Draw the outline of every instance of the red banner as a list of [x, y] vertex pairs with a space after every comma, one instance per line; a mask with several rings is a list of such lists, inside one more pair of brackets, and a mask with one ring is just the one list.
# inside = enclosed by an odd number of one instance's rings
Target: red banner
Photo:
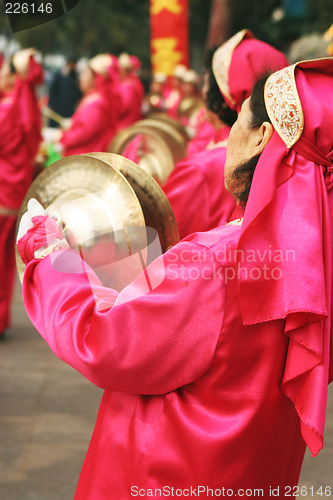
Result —
[[151, 43], [151, 51], [152, 73], [163, 73], [168, 76], [172, 75], [174, 69], [177, 65], [181, 64], [189, 67], [188, 30], [188, 0], [150, 0]]

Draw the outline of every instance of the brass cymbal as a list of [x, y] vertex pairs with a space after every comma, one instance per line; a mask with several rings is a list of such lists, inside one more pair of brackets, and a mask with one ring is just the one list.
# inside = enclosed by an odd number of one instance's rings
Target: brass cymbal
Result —
[[166, 121], [160, 120], [153, 118], [146, 118], [135, 123], [132, 127], [147, 127], [157, 129], [160, 134], [165, 140], [169, 146], [172, 152], [173, 157], [175, 162], [176, 163], [182, 159], [186, 156], [186, 142], [184, 138], [180, 132], [170, 123]]
[[160, 131], [151, 127], [135, 126], [131, 126], [118, 133], [114, 138], [108, 149], [108, 152], [126, 156], [129, 156], [129, 150], [133, 150], [131, 154], [131, 160], [135, 155], [135, 162], [146, 172], [163, 185], [173, 169], [175, 165], [175, 161], [170, 148]]
[[153, 228], [157, 231], [163, 253], [176, 244], [179, 240], [179, 235], [176, 220], [170, 204], [163, 191], [150, 175], [136, 164], [130, 160], [119, 155], [111, 153], [91, 153], [88, 155], [96, 158], [101, 159], [120, 172], [130, 184], [134, 191], [140, 203], [144, 216], [146, 226]]
[[[55, 215], [63, 228], [64, 235], [71, 247], [78, 250], [89, 265], [94, 269], [104, 285], [120, 290], [130, 282], [142, 271], [142, 267], [132, 263], [124, 269], [120, 262], [137, 252], [145, 254], [147, 247], [147, 240], [144, 215], [138, 199], [132, 187], [120, 171], [99, 158], [85, 155], [66, 157], [46, 168], [34, 181], [26, 195], [19, 213], [19, 222], [30, 198], [35, 198], [42, 204], [49, 214]], [[17, 251], [16, 256], [18, 272], [22, 281], [24, 266]]]
[[152, 119], [161, 121], [169, 124], [177, 130], [181, 135], [185, 144], [186, 145], [189, 138], [185, 128], [183, 124], [178, 120], [176, 120], [167, 115], [166, 113], [162, 112], [152, 112], [154, 113], [149, 113], [146, 118], [147, 119]]

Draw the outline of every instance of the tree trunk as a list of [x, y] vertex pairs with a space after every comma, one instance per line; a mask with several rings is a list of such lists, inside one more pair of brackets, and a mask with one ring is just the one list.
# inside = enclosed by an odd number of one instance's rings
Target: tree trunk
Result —
[[215, 46], [219, 46], [231, 36], [231, 26], [232, 4], [232, 0], [212, 0], [211, 4], [211, 8], [208, 33], [206, 46], [208, 50], [209, 49]]

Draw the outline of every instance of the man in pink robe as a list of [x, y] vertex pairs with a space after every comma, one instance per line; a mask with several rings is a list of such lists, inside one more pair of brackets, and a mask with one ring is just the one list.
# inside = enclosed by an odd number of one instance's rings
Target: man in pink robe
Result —
[[144, 91], [143, 86], [138, 76], [133, 73], [132, 61], [129, 55], [124, 53], [119, 56], [119, 60], [120, 78], [117, 93], [118, 91], [119, 104], [117, 122], [117, 130], [118, 132], [131, 125], [142, 118], [142, 108], [144, 96]]
[[42, 67], [33, 58], [35, 52], [32, 48], [16, 53], [11, 61], [5, 61], [1, 69], [0, 78], [0, 125], [1, 129], [0, 140], [0, 336], [10, 325], [10, 309], [15, 277], [15, 231], [18, 211], [33, 178], [35, 158], [41, 138], [41, 118], [35, 91], [35, 86], [41, 83], [43, 78]]
[[193, 154], [204, 150], [208, 143], [213, 139], [215, 135], [215, 131], [214, 127], [206, 118], [206, 111], [204, 105], [197, 117], [196, 124], [196, 133], [194, 137], [188, 142], [187, 147], [187, 155], [190, 156]]
[[165, 86], [163, 90], [165, 106], [166, 112], [171, 118], [176, 119], [178, 118], [178, 108], [181, 101], [183, 97], [182, 92], [182, 78], [187, 68], [181, 64], [175, 67], [172, 76], [169, 77]]
[[106, 152], [116, 132], [116, 120], [115, 97], [114, 95], [116, 82], [111, 79], [113, 60], [112, 55], [102, 54], [92, 59], [88, 65], [80, 74], [80, 88], [84, 95], [79, 104], [79, 105], [72, 118], [70, 128], [62, 133], [59, 139], [63, 155], [67, 156], [92, 152]]
[[[199, 496], [205, 500], [214, 496], [284, 498], [295, 491], [306, 445], [315, 456], [322, 447], [328, 382], [333, 379], [332, 306], [333, 149], [327, 130], [333, 128], [333, 60], [328, 59], [301, 63], [281, 70], [258, 84], [251, 99], [246, 100], [230, 135], [226, 165], [226, 185], [239, 203], [246, 203], [244, 219], [207, 232], [189, 236], [156, 260], [135, 281], [120, 292], [103, 287], [95, 275], [73, 250], [59, 250], [61, 232], [38, 204], [31, 201], [20, 227], [18, 247], [26, 266], [23, 284], [24, 302], [31, 320], [57, 356], [75, 368], [93, 383], [105, 390], [87, 456], [82, 471], [75, 500], [100, 500], [173, 496]], [[157, 285], [148, 290], [146, 278]], [[46, 248], [48, 236], [52, 238], [52, 246]], [[288, 251], [294, 252], [295, 258], [288, 258]]]
[[[226, 154], [226, 145], [229, 131], [228, 127], [217, 129], [215, 124], [216, 136], [201, 153], [189, 156], [177, 164], [163, 188], [175, 214], [181, 238], [198, 231], [207, 231], [229, 220], [234, 213], [235, 205], [234, 201], [224, 186], [224, 165]], [[223, 116], [226, 112], [226, 104], [235, 111], [239, 111], [242, 103], [251, 93], [255, 77], [268, 67], [272, 69], [277, 69], [287, 65], [287, 60], [282, 53], [269, 45], [254, 38], [250, 31], [244, 30], [238, 33], [216, 51], [214, 55], [215, 63], [219, 69], [219, 76], [214, 72], [218, 84], [223, 97], [220, 111], [214, 106], [213, 112], [219, 112], [223, 121]], [[217, 83], [210, 77], [210, 92], [213, 92], [213, 86]], [[225, 59], [231, 61], [228, 68], [224, 63]], [[224, 120], [228, 124], [232, 125], [233, 121]], [[229, 75], [232, 70], [232, 79]]]

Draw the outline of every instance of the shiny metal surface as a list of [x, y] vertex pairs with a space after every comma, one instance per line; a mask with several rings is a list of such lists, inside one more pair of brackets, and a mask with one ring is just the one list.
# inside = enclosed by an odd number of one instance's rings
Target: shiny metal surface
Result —
[[90, 153], [90, 156], [101, 159], [120, 172], [130, 184], [134, 191], [140, 203], [144, 216], [146, 226], [154, 229], [157, 231], [163, 253], [179, 241], [179, 235], [176, 220], [170, 204], [163, 191], [150, 175], [133, 162], [119, 155], [111, 153]]
[[[141, 126], [139, 127], [131, 126], [116, 135], [109, 147], [109, 152], [127, 156], [129, 148], [135, 152], [135, 161], [142, 169], [156, 180], [162, 185], [164, 184], [176, 164], [173, 156], [172, 151], [167, 142], [160, 132], [156, 129]], [[131, 157], [134, 159], [132, 153]]]
[[146, 118], [135, 123], [133, 127], [148, 127], [158, 131], [165, 140], [170, 148], [175, 162], [176, 163], [186, 156], [186, 142], [181, 134], [174, 125], [167, 121], [160, 120], [155, 118]]
[[[58, 161], [46, 169], [35, 179], [28, 192], [21, 207], [18, 220], [26, 210], [26, 205], [30, 198], [35, 198], [42, 204], [49, 214], [55, 215], [63, 228], [64, 235], [70, 246], [79, 251], [85, 260], [96, 272], [103, 284], [120, 290], [134, 279], [142, 269], [142, 265], [127, 266], [125, 276], [121, 265], [115, 266], [115, 262], [119, 263], [137, 252], [141, 252], [144, 261], [147, 244], [145, 225], [145, 219], [138, 199], [133, 189], [122, 173], [101, 159], [94, 157], [81, 155], [68, 157]], [[24, 271], [24, 266], [17, 252], [17, 262], [18, 272], [21, 279]]]
[[186, 145], [189, 139], [188, 135], [184, 126], [179, 120], [176, 120], [167, 115], [166, 113], [162, 112], [154, 112], [149, 114], [146, 118], [147, 119], [152, 119], [161, 121], [167, 123], [177, 130], [181, 135], [183, 139], [185, 145]]

